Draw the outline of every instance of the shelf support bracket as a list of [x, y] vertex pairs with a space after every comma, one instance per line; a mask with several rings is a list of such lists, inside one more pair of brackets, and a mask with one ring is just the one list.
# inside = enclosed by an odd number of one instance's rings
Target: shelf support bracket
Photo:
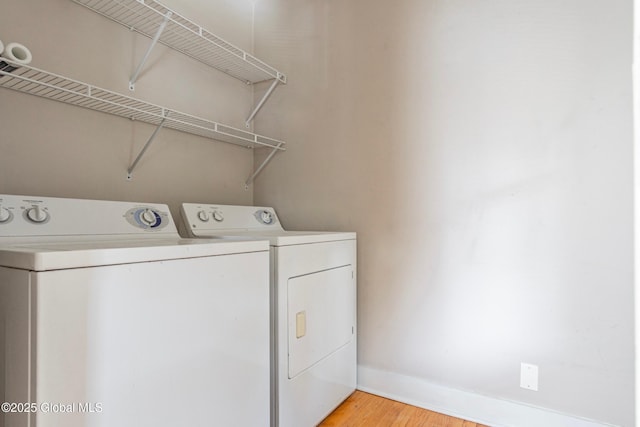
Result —
[[262, 163], [249, 178], [245, 181], [245, 190], [248, 190], [249, 186], [253, 183], [255, 179], [258, 175], [271, 160], [279, 150], [283, 144], [282, 142], [275, 146], [269, 155], [265, 159]]
[[162, 34], [168, 22], [172, 15], [171, 10], [164, 15], [164, 18], [159, 27], [149, 46], [140, 63], [134, 72], [130, 79], [129, 84], [129, 88], [131, 91], [135, 90], [135, 83], [137, 79], [153, 48], [154, 48]]
[[128, 169], [127, 172], [127, 180], [131, 181], [133, 171], [142, 157], [153, 141], [156, 137], [158, 133], [163, 127], [168, 116], [165, 116], [160, 123], [139, 153], [136, 158]]
[[266, 92], [260, 101], [256, 105], [251, 113], [245, 122], [245, 127], [249, 128], [252, 121], [264, 104], [274, 91], [279, 84], [280, 80], [276, 78]]

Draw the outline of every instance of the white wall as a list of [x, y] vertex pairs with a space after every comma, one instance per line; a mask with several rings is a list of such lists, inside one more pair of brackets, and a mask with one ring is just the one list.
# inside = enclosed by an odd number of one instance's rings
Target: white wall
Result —
[[[288, 228], [356, 230], [359, 238], [359, 363], [365, 369], [484, 396], [511, 401], [607, 423], [628, 426], [633, 425], [632, 116], [631, 76], [632, 0], [430, 0], [370, 1], [260, 0], [256, 12], [256, 54], [280, 66], [289, 76], [289, 85], [278, 90], [255, 124], [259, 132], [277, 134], [289, 142], [288, 152], [277, 156], [256, 183], [254, 199], [257, 205], [274, 205]], [[519, 388], [520, 362], [534, 363], [540, 367], [540, 389], [537, 393]], [[402, 398], [402, 391], [385, 389], [384, 383], [376, 390]], [[472, 418], [465, 405], [451, 410]]]
[[[252, 172], [253, 155], [251, 150], [166, 129], [162, 130], [136, 168], [132, 182], [126, 181], [126, 171], [154, 130], [152, 126], [7, 90], [0, 88], [0, 193], [157, 202], [169, 203], [175, 216], [181, 201], [251, 204], [253, 190], [245, 191], [243, 183]], [[135, 93], [128, 90], [128, 80], [149, 45], [150, 40], [69, 0], [5, 0], [0, 3], [0, 40], [22, 42], [30, 48], [34, 57], [33, 66], [183, 112], [241, 128], [252, 105], [252, 89], [241, 82], [161, 45], [154, 49], [138, 80]], [[252, 48], [253, 4], [248, 0], [163, 0], [163, 3], [232, 43], [247, 50]]]

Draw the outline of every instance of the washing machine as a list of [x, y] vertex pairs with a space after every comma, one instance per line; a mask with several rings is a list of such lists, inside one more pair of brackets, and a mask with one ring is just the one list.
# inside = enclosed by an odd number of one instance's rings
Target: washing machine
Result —
[[287, 427], [310, 427], [318, 424], [356, 389], [356, 348], [357, 344], [356, 305], [356, 234], [351, 232], [313, 232], [284, 230], [274, 209], [269, 207], [236, 206], [185, 203], [180, 207], [185, 228], [191, 237], [199, 237], [237, 240], [248, 239], [267, 239], [271, 247], [272, 407], [272, 426]]
[[0, 427], [61, 427], [268, 426], [270, 415], [269, 245], [263, 241], [210, 241], [180, 238], [167, 205], [6, 195], [0, 195], [0, 403]]

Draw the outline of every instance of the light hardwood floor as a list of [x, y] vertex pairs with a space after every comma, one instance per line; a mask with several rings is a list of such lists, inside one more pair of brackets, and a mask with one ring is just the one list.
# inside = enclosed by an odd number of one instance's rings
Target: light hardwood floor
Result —
[[448, 416], [374, 395], [360, 391], [356, 391], [340, 406], [321, 423], [319, 427], [405, 427], [487, 427], [476, 423]]

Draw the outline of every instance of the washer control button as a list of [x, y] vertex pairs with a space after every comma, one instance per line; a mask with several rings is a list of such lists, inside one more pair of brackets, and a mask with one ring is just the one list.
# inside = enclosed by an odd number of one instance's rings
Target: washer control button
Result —
[[157, 231], [165, 227], [170, 222], [168, 213], [158, 211], [153, 208], [144, 206], [131, 209], [125, 213], [125, 219], [133, 226], [149, 231]]
[[39, 224], [47, 222], [50, 217], [48, 212], [39, 205], [34, 205], [26, 210], [26, 218], [31, 222]]
[[270, 211], [266, 210], [260, 210], [255, 213], [255, 215], [256, 219], [261, 223], [265, 225], [270, 225], [275, 223], [275, 218], [274, 214]]
[[214, 211], [212, 215], [215, 221], [220, 222], [221, 222], [225, 219], [224, 218], [223, 214], [219, 211]]
[[1, 206], [0, 207], [0, 223], [6, 223], [10, 222], [13, 217], [13, 215], [11, 211]]
[[139, 213], [139, 217], [140, 221], [145, 225], [152, 227], [158, 226], [161, 222], [160, 216], [150, 209], [145, 209]]
[[205, 210], [201, 210], [197, 212], [197, 216], [199, 220], [203, 222], [207, 222], [209, 219], [209, 217], [206, 211]]

